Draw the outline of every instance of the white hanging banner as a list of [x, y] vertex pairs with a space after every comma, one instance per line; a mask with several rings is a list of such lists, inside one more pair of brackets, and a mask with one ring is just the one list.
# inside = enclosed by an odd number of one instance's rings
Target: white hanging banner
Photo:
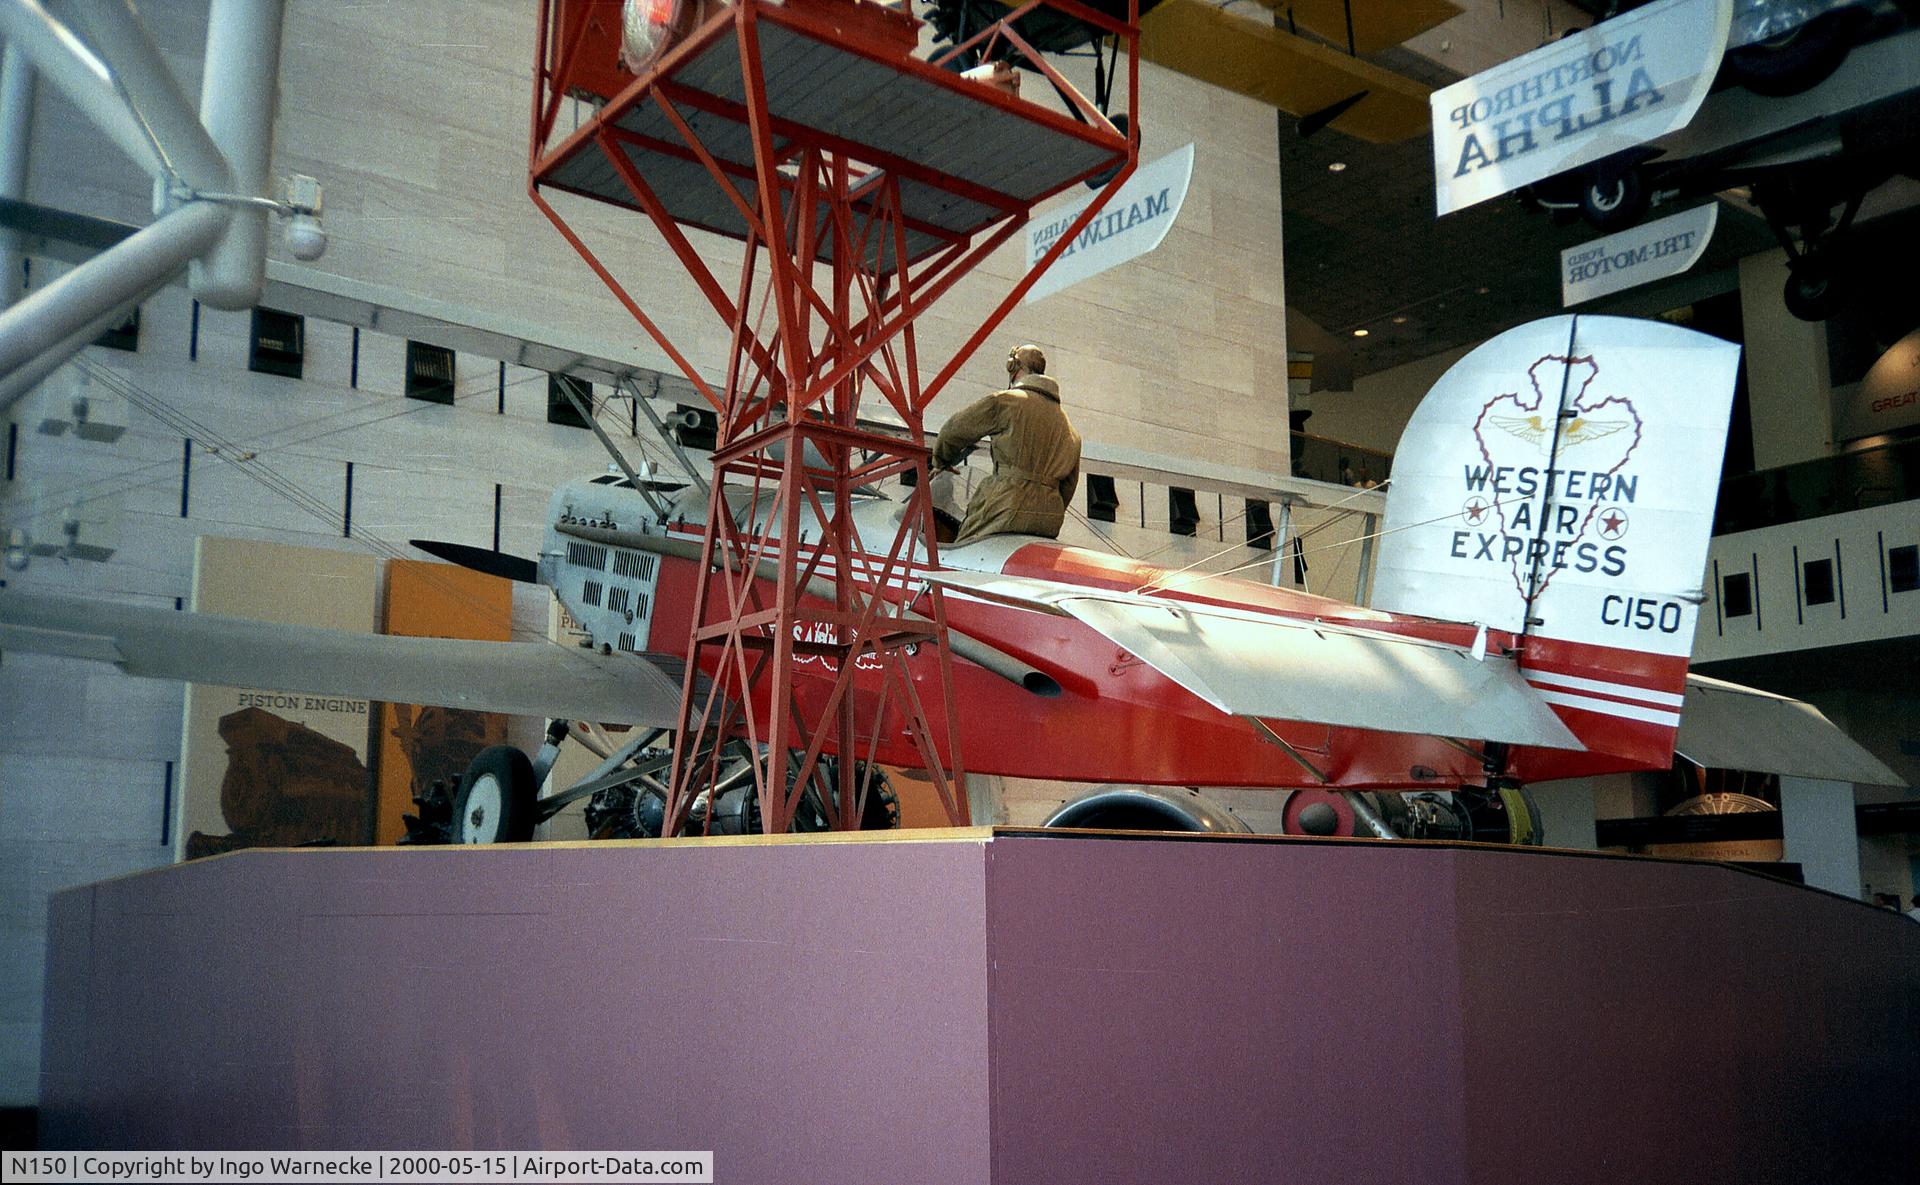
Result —
[[1443, 215], [1603, 158], [1687, 125], [1704, 99], [1719, 67], [1731, 19], [1732, 0], [1660, 0], [1606, 21], [1431, 94], [1437, 215]]
[[[1179, 213], [1191, 178], [1195, 149], [1191, 143], [1138, 168], [1103, 211], [1091, 221], [1025, 295], [1029, 304], [1158, 247]], [[1066, 207], [1057, 209], [1028, 225], [1026, 238], [1026, 261], [1029, 270], [1099, 195], [1092, 193]]]
[[1718, 201], [1714, 202], [1561, 251], [1562, 307], [1570, 306], [1688, 271], [1704, 253], [1717, 222]]

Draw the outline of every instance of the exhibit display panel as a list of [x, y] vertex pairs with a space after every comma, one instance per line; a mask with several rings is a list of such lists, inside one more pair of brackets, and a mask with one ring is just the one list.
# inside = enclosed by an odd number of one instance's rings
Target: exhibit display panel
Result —
[[1356, 1181], [1895, 1180], [1911, 1145], [1920, 1072], [1910, 1055], [1920, 1011], [1920, 928], [1895, 914], [1718, 865], [1481, 846], [1283, 839], [966, 831], [410, 850], [250, 851], [70, 891], [53, 900], [42, 1094], [42, 1143], [49, 1148], [713, 1148], [718, 1180], [930, 1182], [1299, 1179]]

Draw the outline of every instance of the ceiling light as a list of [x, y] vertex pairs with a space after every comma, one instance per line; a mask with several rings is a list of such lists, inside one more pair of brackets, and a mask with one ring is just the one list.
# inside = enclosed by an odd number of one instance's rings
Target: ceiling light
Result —
[[1346, 163], [1341, 161], [1334, 161], [1327, 166], [1330, 172], [1338, 173], [1344, 171], [1347, 167]]
[[1487, 286], [1481, 286], [1476, 289], [1476, 293], [1480, 295], [1488, 295], [1491, 289]]
[[1398, 325], [1405, 324], [1410, 319], [1405, 315], [1397, 315], [1392, 318], [1392, 323]]
[[1353, 336], [1358, 337], [1364, 337], [1368, 336], [1369, 332], [1366, 328], [1360, 328], [1353, 330]]

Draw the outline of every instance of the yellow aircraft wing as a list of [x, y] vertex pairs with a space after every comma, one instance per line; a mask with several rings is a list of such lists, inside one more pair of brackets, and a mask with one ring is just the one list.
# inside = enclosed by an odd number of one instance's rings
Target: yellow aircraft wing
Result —
[[1283, 21], [1341, 46], [1348, 45], [1350, 18], [1353, 48], [1361, 55], [1396, 46], [1462, 13], [1462, 6], [1449, 0], [1255, 0], [1280, 15]]
[[[1363, 91], [1366, 95], [1328, 125], [1367, 142], [1397, 142], [1425, 132], [1429, 126], [1429, 87], [1338, 50], [1264, 23], [1233, 15], [1204, 0], [1165, 0], [1141, 19], [1141, 58], [1302, 117], [1320, 111]], [[1387, 37], [1402, 26], [1379, 14], [1398, 5], [1355, 3], [1355, 39], [1359, 42], [1362, 15], [1369, 15], [1369, 39]], [[1301, 25], [1304, 11], [1326, 9], [1339, 16], [1339, 0], [1295, 5], [1295, 18]], [[1405, 7], [1416, 10], [1452, 8], [1423, 1]], [[1344, 17], [1340, 17], [1338, 40], [1345, 41]], [[1278, 6], [1283, 0], [1261, 0]]]

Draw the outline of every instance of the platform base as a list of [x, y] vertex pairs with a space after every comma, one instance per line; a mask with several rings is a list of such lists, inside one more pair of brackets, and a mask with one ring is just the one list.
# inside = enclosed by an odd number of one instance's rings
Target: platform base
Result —
[[1095, 838], [974, 830], [804, 841], [617, 843], [477, 849], [249, 851], [61, 893], [52, 904], [41, 1122], [42, 1147], [186, 1149], [713, 1149], [724, 1182], [1338, 1181], [1343, 1182], [1910, 1181], [1920, 1123], [1920, 927], [1897, 915], [1723, 866], [1470, 846], [1216, 838]]

